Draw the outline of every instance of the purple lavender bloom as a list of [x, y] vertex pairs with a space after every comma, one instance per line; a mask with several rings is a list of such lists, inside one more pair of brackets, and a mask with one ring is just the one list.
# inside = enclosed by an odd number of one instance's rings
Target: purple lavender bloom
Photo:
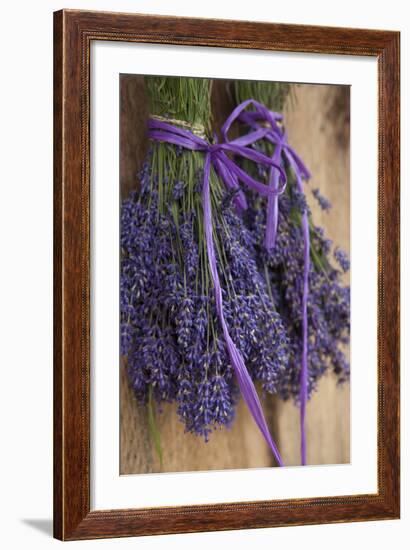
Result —
[[[246, 216], [247, 226], [253, 235], [259, 272], [266, 278], [270, 292], [287, 340], [282, 352], [285, 357], [285, 368], [279, 370], [276, 379], [270, 371], [265, 372], [265, 365], [257, 358], [253, 359], [257, 366], [255, 374], [262, 379], [266, 390], [276, 392], [284, 399], [291, 397], [297, 400], [300, 386], [299, 382], [302, 354], [302, 300], [303, 278], [303, 237], [300, 219], [293, 213], [302, 213], [307, 207], [305, 201], [294, 182], [289, 181], [287, 191], [279, 200], [279, 218], [278, 233], [275, 248], [268, 253], [264, 247], [264, 240], [266, 221], [266, 203], [259, 198], [249, 194], [248, 201], [251, 206]], [[331, 241], [325, 237], [324, 230], [311, 224], [311, 245], [317, 256], [312, 256], [309, 278], [308, 325], [309, 326], [308, 387], [309, 395], [314, 391], [321, 376], [331, 367], [340, 381], [347, 379], [349, 375], [349, 365], [342, 347], [349, 342], [350, 322], [350, 289], [341, 285], [340, 278], [341, 273], [333, 268], [328, 258], [332, 247]], [[342, 267], [348, 267], [344, 257], [339, 256], [343, 263]], [[257, 336], [263, 339], [263, 334]]]
[[331, 209], [332, 205], [330, 201], [325, 197], [321, 194], [318, 188], [315, 189], [311, 191], [313, 195], [316, 199], [321, 209], [325, 211]]
[[177, 339], [179, 346], [183, 349], [187, 349], [191, 341], [192, 336], [191, 331], [194, 322], [193, 311], [193, 302], [191, 298], [185, 296], [182, 300], [180, 307], [175, 317]]
[[134, 329], [130, 322], [122, 322], [121, 325], [121, 332], [120, 345], [121, 355], [126, 356], [130, 351], [132, 346], [134, 333]]
[[198, 264], [199, 261], [198, 246], [197, 242], [194, 236], [194, 226], [195, 216], [193, 212], [192, 212], [183, 219], [179, 227], [179, 233], [181, 240], [183, 250], [185, 270], [189, 279], [193, 280], [197, 274], [199, 265]]
[[178, 389], [176, 397], [178, 414], [182, 422], [184, 423], [186, 431], [190, 432], [194, 432], [194, 427], [192, 415], [192, 407], [195, 400], [195, 387], [193, 382], [190, 377], [189, 373], [184, 369], [181, 369], [181, 373], [178, 379]]
[[334, 252], [334, 256], [343, 271], [346, 272], [350, 269], [350, 261], [347, 255], [343, 250], [338, 247], [337, 247]]
[[176, 182], [175, 182], [172, 193], [173, 199], [177, 201], [178, 200], [179, 200], [183, 197], [184, 191], [184, 185], [185, 187], [184, 181], [180, 180]]
[[323, 256], [327, 257], [330, 253], [332, 246], [332, 241], [325, 236], [325, 233], [323, 228], [316, 226], [315, 225], [311, 234], [311, 238], [312, 244], [316, 250], [320, 251], [323, 255]]
[[289, 187], [291, 194], [292, 206], [296, 209], [302, 214], [306, 212], [311, 213], [307, 203], [305, 194], [295, 185]]

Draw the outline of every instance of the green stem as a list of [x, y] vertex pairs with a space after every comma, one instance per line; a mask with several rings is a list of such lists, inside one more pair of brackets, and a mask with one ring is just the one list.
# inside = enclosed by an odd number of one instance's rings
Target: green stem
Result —
[[163, 453], [162, 449], [160, 432], [157, 426], [155, 416], [154, 410], [153, 393], [153, 389], [151, 384], [149, 388], [148, 401], [148, 421], [150, 433], [153, 441], [155, 450], [160, 462], [160, 467], [162, 470], [163, 464]]

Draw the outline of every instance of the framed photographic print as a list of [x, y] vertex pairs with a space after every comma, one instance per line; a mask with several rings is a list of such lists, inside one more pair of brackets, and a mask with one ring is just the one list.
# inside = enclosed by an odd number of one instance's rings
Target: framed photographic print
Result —
[[381, 31], [64, 10], [54, 13], [54, 534], [67, 540], [399, 518], [399, 32]]

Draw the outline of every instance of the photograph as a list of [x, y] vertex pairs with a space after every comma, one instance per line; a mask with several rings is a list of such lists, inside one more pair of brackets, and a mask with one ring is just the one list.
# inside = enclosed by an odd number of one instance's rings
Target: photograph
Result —
[[400, 516], [399, 344], [400, 177], [399, 154], [400, 74], [399, 31], [297, 24], [64, 9], [54, 13], [54, 536], [61, 541], [395, 519]]
[[350, 463], [350, 86], [168, 76], [120, 74], [120, 337], [120, 471], [121, 475]]

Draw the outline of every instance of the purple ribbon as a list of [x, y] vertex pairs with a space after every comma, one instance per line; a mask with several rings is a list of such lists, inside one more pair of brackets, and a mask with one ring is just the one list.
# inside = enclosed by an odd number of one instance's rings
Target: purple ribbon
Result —
[[[279, 466], [283, 466], [283, 462], [278, 449], [270, 433], [257, 392], [244, 362], [243, 357], [230, 336], [224, 315], [222, 293], [217, 267], [212, 228], [212, 210], [210, 196], [210, 174], [212, 165], [227, 188], [237, 191], [235, 199], [237, 208], [242, 209], [246, 208], [246, 199], [239, 185], [240, 181], [263, 196], [272, 197], [283, 192], [286, 185], [286, 174], [279, 164], [265, 155], [249, 147], [258, 140], [264, 138], [270, 130], [266, 128], [258, 128], [245, 136], [229, 141], [227, 135], [232, 124], [240, 115], [247, 106], [251, 104], [257, 109], [265, 108], [255, 100], [247, 100], [236, 107], [222, 127], [221, 132], [225, 142], [212, 144], [189, 131], [156, 119], [149, 119], [149, 137], [154, 140], [173, 144], [190, 150], [199, 151], [205, 153], [202, 199], [206, 243], [209, 265], [214, 287], [216, 308], [223, 333], [230, 361], [235, 372], [240, 390], [247, 405], [257, 425], [270, 448]], [[254, 179], [228, 157], [227, 152], [267, 166], [278, 172], [278, 184], [276, 189]]]
[[[287, 161], [295, 176], [299, 191], [304, 193], [303, 179], [310, 179], [310, 173], [301, 159], [287, 141], [287, 133], [276, 123], [283, 118], [279, 113], [272, 112], [263, 105], [252, 112], [247, 111], [241, 113], [239, 120], [250, 126], [255, 132], [262, 127], [260, 122], [267, 124], [270, 129], [264, 137], [276, 146], [272, 158], [276, 164], [280, 164], [282, 160]], [[309, 289], [310, 243], [308, 215], [306, 211], [302, 214], [302, 227], [304, 242], [304, 262], [302, 308], [302, 337], [303, 341], [299, 399], [300, 403], [300, 440], [301, 464], [306, 465], [306, 428], [305, 424], [308, 393], [308, 321], [307, 308]], [[270, 251], [275, 245], [278, 223], [278, 194], [268, 195], [267, 217], [265, 239], [265, 248]], [[274, 190], [278, 190], [278, 171], [270, 169], [269, 187]]]

